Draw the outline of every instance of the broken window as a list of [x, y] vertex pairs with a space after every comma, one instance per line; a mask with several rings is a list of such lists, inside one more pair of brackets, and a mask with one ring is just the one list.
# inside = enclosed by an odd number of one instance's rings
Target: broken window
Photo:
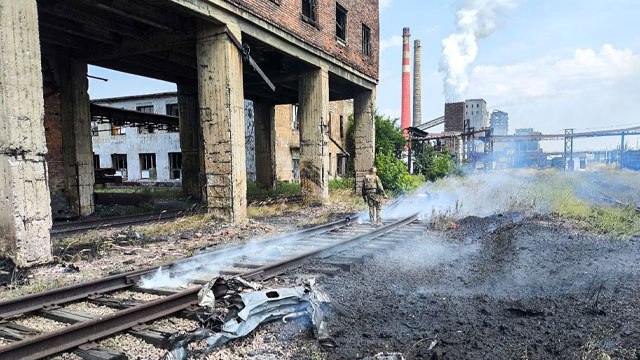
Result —
[[346, 42], [347, 38], [347, 10], [338, 4], [336, 4], [336, 36], [340, 41]]
[[99, 169], [100, 167], [100, 160], [99, 155], [94, 153], [93, 156], [93, 165], [94, 169]]
[[340, 176], [344, 176], [346, 171], [346, 157], [342, 155], [338, 155], [337, 170], [337, 175]]
[[156, 153], [147, 153], [139, 155], [140, 159], [141, 179], [156, 179]]
[[363, 55], [368, 56], [372, 55], [371, 54], [371, 46], [370, 39], [371, 37], [370, 30], [367, 26], [363, 24], [362, 27], [362, 51]]
[[292, 130], [299, 130], [298, 113], [298, 106], [296, 105], [292, 105]]
[[182, 158], [182, 154], [180, 153], [169, 153], [170, 179], [180, 179], [181, 177]]
[[98, 123], [94, 122], [92, 124], [92, 136], [98, 136], [99, 134], [99, 130]]
[[126, 180], [127, 178], [127, 155], [125, 154], [112, 154], [111, 156], [112, 162], [112, 166], [116, 171], [116, 176], [120, 176], [124, 179]]
[[179, 117], [179, 106], [177, 103], [173, 103], [171, 104], [166, 104], [166, 115]]
[[341, 139], [344, 138], [344, 116], [342, 115], [340, 115], [340, 120], [339, 118], [340, 124], [339, 123], [340, 130], [340, 137]]
[[141, 134], [147, 134], [154, 133], [155, 129], [155, 126], [152, 124], [146, 124], [137, 127], [138, 129], [138, 133]]
[[142, 106], [138, 106], [136, 107], [136, 111], [146, 113], [154, 113], [154, 106], [152, 105], [146, 105]]
[[308, 21], [314, 24], [314, 26], [317, 22], [317, 0], [302, 0], [302, 11], [303, 19]]

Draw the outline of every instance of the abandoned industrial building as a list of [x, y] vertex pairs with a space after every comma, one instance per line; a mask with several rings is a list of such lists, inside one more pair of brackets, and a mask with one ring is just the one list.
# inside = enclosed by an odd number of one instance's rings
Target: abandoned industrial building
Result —
[[[304, 199], [327, 200], [329, 178], [340, 172], [345, 152], [337, 148], [343, 125], [329, 128], [332, 121], [347, 122], [330, 112], [330, 101], [351, 100], [355, 125], [355, 171], [358, 179], [374, 164], [374, 109], [378, 69], [379, 33], [378, 2], [358, 0], [326, 1], [262, 0], [135, 0], [128, 1], [86, 0], [3, 0], [0, 4], [0, 148], [0, 253], [23, 265], [47, 261], [51, 255], [52, 202], [68, 206], [68, 210], [83, 216], [93, 214], [94, 162], [124, 170], [128, 164], [127, 177], [143, 179], [161, 175], [154, 170], [162, 165], [169, 178], [180, 176], [184, 193], [206, 203], [210, 214], [224, 222], [241, 222], [246, 216], [245, 100], [252, 100], [254, 110], [256, 183], [265, 188], [275, 186], [279, 145], [277, 140], [276, 105], [295, 105], [299, 140], [299, 165], [295, 165], [298, 154], [288, 149], [292, 159], [283, 171], [297, 177], [297, 166]], [[157, 114], [142, 106], [134, 111], [109, 107], [88, 100], [87, 64], [176, 83], [178, 90], [174, 102], [164, 104], [167, 114]], [[111, 135], [128, 128], [134, 128], [141, 134], [159, 129], [180, 142], [162, 158], [138, 153], [137, 170], [123, 152], [93, 154], [92, 141], [99, 142], [106, 127]], [[340, 111], [343, 118], [349, 111]]]

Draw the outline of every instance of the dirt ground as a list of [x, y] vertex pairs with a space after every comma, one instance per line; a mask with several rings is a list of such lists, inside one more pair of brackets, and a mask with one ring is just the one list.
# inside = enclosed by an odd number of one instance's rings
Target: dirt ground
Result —
[[329, 314], [329, 326], [338, 346], [325, 352], [326, 359], [357, 359], [384, 351], [400, 352], [408, 359], [609, 359], [640, 359], [640, 321], [638, 315], [640, 300], [640, 238], [618, 239], [577, 231], [569, 223], [546, 216], [523, 218], [517, 214], [484, 217], [468, 217], [458, 222], [459, 227], [442, 233], [428, 233], [420, 242], [412, 242], [385, 254], [381, 254], [348, 272], [323, 280], [320, 284], [339, 306]]

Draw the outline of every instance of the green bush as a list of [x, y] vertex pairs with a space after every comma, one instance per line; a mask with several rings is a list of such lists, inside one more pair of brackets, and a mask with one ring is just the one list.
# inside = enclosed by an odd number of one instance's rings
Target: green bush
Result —
[[414, 171], [417, 173], [423, 174], [428, 181], [433, 181], [451, 174], [459, 175], [460, 171], [446, 148], [442, 153], [437, 153], [430, 145], [423, 150], [420, 146], [414, 149], [415, 153]]
[[389, 154], [379, 153], [376, 157], [376, 167], [380, 178], [385, 189], [396, 192], [403, 192], [410, 191], [420, 186], [424, 181], [424, 177], [420, 175], [416, 176], [409, 175], [405, 163], [401, 160]]
[[268, 198], [287, 197], [292, 196], [296, 196], [301, 194], [301, 186], [297, 183], [277, 182], [275, 190], [266, 190], [259, 188], [255, 182], [251, 181], [247, 181], [247, 198], [249, 201], [256, 200], [262, 200]]
[[353, 177], [344, 177], [346, 178], [338, 179], [334, 179], [329, 181], [329, 189], [330, 191], [339, 190], [353, 190], [355, 187], [355, 178]]

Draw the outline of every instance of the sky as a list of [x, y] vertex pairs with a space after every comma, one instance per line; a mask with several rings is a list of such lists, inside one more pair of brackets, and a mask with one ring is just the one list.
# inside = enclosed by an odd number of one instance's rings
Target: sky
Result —
[[[640, 27], [637, 16], [640, 12], [640, 1], [634, 0], [380, 0], [380, 80], [377, 92], [377, 107], [379, 113], [395, 118], [400, 116], [402, 27], [411, 27], [412, 41], [420, 38], [422, 46], [422, 94], [423, 122], [442, 116], [445, 102], [443, 75], [439, 70], [443, 49], [442, 41], [451, 34], [462, 31], [456, 24], [459, 10], [472, 8], [489, 9], [499, 3], [508, 4], [491, 16], [492, 32], [477, 40], [477, 59], [466, 68], [469, 83], [463, 98], [485, 98], [489, 110], [498, 109], [508, 112], [510, 117], [509, 132], [513, 133], [516, 128], [533, 128], [544, 133], [557, 133], [568, 127], [580, 131], [640, 125]], [[175, 90], [174, 84], [121, 74], [92, 66], [89, 74], [110, 78], [107, 84], [96, 79], [90, 82], [90, 97], [95, 98]], [[620, 140], [616, 138], [578, 139], [574, 145], [576, 150], [615, 148]], [[562, 142], [542, 142], [545, 151], [558, 151], [562, 149]], [[637, 137], [628, 137], [627, 146], [636, 147]]]

